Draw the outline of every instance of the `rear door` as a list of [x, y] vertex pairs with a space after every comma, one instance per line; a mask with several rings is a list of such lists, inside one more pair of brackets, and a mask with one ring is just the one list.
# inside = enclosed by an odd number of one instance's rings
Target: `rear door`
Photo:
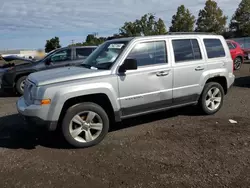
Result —
[[173, 105], [177, 105], [182, 104], [194, 102], [198, 99], [201, 89], [200, 84], [203, 72], [207, 69], [204, 57], [204, 53], [201, 49], [202, 43], [200, 38], [196, 37], [194, 38], [184, 39], [180, 38], [172, 39], [171, 38], [173, 59], [172, 61], [174, 74], [173, 83]]

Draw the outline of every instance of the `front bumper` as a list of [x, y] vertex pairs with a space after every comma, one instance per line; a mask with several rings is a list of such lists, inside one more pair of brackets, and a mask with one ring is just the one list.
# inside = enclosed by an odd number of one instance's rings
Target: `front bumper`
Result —
[[31, 105], [27, 106], [25, 102], [23, 97], [20, 97], [17, 102], [16, 105], [18, 112], [18, 113], [22, 115], [27, 123], [37, 126], [41, 126], [46, 127], [49, 131], [53, 131], [56, 130], [57, 126], [57, 121], [52, 121], [48, 120], [45, 118], [48, 113], [48, 109], [49, 110], [47, 106], [33, 105]]

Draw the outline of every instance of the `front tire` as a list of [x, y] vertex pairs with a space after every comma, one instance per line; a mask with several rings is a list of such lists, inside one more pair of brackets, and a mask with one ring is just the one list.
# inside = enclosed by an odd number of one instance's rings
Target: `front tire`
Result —
[[109, 119], [107, 114], [102, 107], [94, 103], [90, 102], [85, 102], [83, 103], [77, 104], [73, 106], [68, 109], [64, 118], [62, 122], [62, 132], [65, 139], [68, 143], [74, 147], [79, 148], [84, 148], [96, 145], [100, 143], [105, 137], [109, 130]]
[[210, 115], [217, 113], [221, 108], [223, 104], [224, 96], [224, 90], [220, 84], [215, 82], [211, 82], [206, 84], [203, 91], [199, 102], [201, 109], [205, 114]]
[[16, 90], [19, 95], [23, 95], [24, 91], [24, 87], [25, 81], [27, 77], [28, 76], [23, 76], [19, 78], [16, 83], [16, 87], [15, 85]]
[[234, 64], [234, 69], [236, 70], [240, 70], [240, 69], [242, 65], [243, 60], [242, 59], [241, 57], [237, 57], [236, 59], [235, 57]]

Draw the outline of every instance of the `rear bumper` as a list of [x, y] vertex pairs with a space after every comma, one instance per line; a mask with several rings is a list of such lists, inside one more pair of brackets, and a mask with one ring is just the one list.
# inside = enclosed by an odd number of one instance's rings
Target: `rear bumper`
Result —
[[22, 115], [27, 123], [28, 123], [35, 126], [41, 126], [46, 127], [49, 131], [53, 131], [56, 130], [58, 121], [49, 121], [44, 118], [44, 111], [45, 113], [47, 109], [48, 108], [37, 105], [32, 105], [28, 106], [26, 105], [23, 97], [20, 97], [17, 102], [16, 105], [18, 113]]
[[233, 73], [229, 73], [228, 82], [228, 89], [230, 89], [233, 85], [235, 81], [235, 75]]

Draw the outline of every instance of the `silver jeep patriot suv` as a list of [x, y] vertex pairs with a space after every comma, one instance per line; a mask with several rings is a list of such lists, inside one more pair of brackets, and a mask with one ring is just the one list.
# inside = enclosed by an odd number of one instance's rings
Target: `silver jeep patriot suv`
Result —
[[224, 38], [218, 35], [186, 33], [188, 34], [172, 34], [161, 36], [154, 36], [114, 39], [105, 42], [96, 49], [80, 66], [59, 68], [33, 73], [28, 76], [25, 82], [24, 95], [17, 100], [17, 110], [32, 126], [39, 125], [47, 126], [50, 131], [60, 128], [66, 141], [74, 147], [87, 147], [95, 145], [102, 141], [108, 132], [110, 124], [128, 118], [188, 105], [199, 105], [201, 111], [208, 115], [216, 113], [222, 106], [224, 97], [234, 82], [233, 63], [228, 46]]

